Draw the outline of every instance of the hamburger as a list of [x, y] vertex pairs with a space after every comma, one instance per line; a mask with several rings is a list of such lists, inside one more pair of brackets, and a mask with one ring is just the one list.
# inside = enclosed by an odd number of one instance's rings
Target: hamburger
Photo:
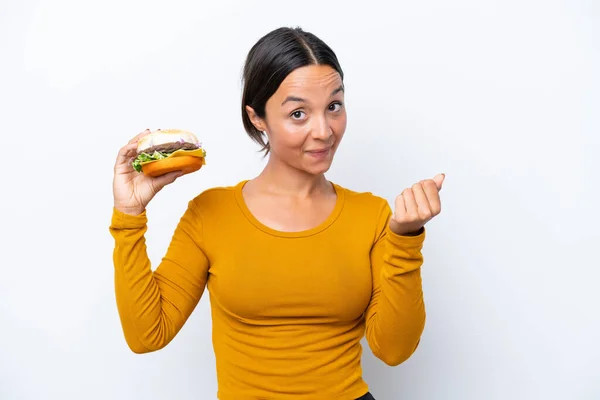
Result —
[[199, 170], [205, 163], [205, 159], [206, 153], [197, 137], [191, 132], [178, 129], [169, 129], [163, 130], [159, 129], [139, 139], [137, 147], [137, 154], [132, 163], [133, 168], [137, 171], [146, 175], [155, 177], [174, 171], [182, 171], [186, 174]]

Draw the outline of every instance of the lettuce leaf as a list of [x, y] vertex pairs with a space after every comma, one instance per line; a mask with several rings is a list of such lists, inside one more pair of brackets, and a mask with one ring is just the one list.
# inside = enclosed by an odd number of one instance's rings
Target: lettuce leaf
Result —
[[134, 169], [138, 172], [142, 172], [142, 163], [144, 162], [158, 160], [166, 158], [173, 153], [167, 153], [155, 151], [153, 154], [141, 153], [136, 157], [132, 163]]
[[187, 150], [179, 149], [171, 153], [161, 152], [156, 151], [152, 154], [144, 153], [140, 153], [132, 162], [133, 168], [138, 172], [142, 172], [142, 165], [149, 162], [152, 162], [169, 157], [174, 157], [179, 156], [190, 155], [203, 158], [206, 156], [206, 152], [203, 148], [199, 148], [194, 150]]

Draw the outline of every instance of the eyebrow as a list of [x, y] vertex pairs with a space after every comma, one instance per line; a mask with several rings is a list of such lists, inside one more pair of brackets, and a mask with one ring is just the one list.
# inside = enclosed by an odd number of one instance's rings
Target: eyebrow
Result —
[[[302, 98], [294, 96], [289, 96], [281, 103], [282, 107], [285, 103], [292, 101], [290, 102], [295, 102], [306, 103], [306, 100]], [[330, 97], [334, 96], [340, 92], [344, 92], [344, 88], [343, 85], [336, 89], [331, 93]]]

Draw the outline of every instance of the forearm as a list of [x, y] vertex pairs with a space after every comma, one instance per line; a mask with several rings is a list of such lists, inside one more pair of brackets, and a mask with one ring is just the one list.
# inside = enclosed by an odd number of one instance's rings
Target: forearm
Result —
[[378, 304], [377, 310], [371, 317], [367, 324], [367, 339], [374, 354], [388, 365], [398, 365], [408, 359], [414, 352], [418, 346], [425, 323], [425, 308], [421, 288], [420, 272], [416, 270], [405, 274], [401, 277], [396, 276], [387, 280], [383, 276], [381, 298]]
[[165, 328], [161, 304], [161, 295], [159, 287], [155, 279], [147, 253], [144, 236], [147, 231], [145, 214], [132, 218], [123, 216], [117, 212], [113, 216], [113, 223], [111, 227], [111, 232], [115, 240], [115, 247], [113, 253], [113, 257], [115, 280], [115, 291], [117, 306], [125, 338], [131, 350], [137, 353], [142, 353], [156, 350], [165, 346], [170, 339]]
[[423, 259], [420, 250], [423, 239], [424, 233], [410, 237], [406, 236], [402, 237], [388, 234], [385, 244], [373, 252], [373, 263], [380, 263], [377, 280], [378, 282], [367, 317], [367, 339], [374, 354], [389, 365], [397, 365], [408, 359], [415, 351], [419, 343], [424, 328], [426, 316], [422, 287], [421, 270]]
[[202, 226], [201, 218], [190, 202], [186, 211], [180, 220], [170, 242], [167, 252], [156, 269], [152, 271], [146, 248], [145, 235], [147, 228], [147, 221], [145, 212], [139, 215], [126, 215], [114, 209], [110, 230], [115, 240], [113, 256], [115, 271], [115, 286], [117, 305], [125, 337], [130, 348], [137, 353], [154, 351], [165, 347], [177, 334], [191, 314], [201, 297], [207, 281], [209, 262], [203, 249]]

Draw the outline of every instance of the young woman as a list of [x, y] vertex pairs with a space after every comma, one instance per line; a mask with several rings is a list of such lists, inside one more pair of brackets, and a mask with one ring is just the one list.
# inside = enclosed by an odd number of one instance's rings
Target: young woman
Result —
[[115, 242], [114, 255], [116, 299], [126, 341], [135, 354], [162, 349], [177, 335], [207, 288], [210, 293], [219, 400], [272, 399], [374, 399], [361, 375], [361, 340], [364, 334], [373, 353], [388, 365], [398, 365], [410, 357], [417, 347], [426, 321], [420, 271], [426, 223], [441, 211], [439, 192], [445, 175], [421, 181], [397, 195], [393, 212], [384, 198], [342, 187], [324, 178], [346, 129], [343, 72], [333, 51], [317, 37], [300, 29], [279, 28], [262, 37], [249, 52], [245, 65], [242, 110], [243, 124], [248, 134], [270, 154], [266, 167], [256, 178], [241, 181], [233, 186], [208, 189], [191, 200], [176, 229], [165, 256], [153, 272], [147, 255], [144, 237], [147, 227], [146, 207], [159, 190], [178, 179], [177, 171], [154, 179], [136, 172], [131, 165], [137, 141], [149, 131], [141, 132], [119, 151], [114, 170], [114, 207], [110, 230]]

